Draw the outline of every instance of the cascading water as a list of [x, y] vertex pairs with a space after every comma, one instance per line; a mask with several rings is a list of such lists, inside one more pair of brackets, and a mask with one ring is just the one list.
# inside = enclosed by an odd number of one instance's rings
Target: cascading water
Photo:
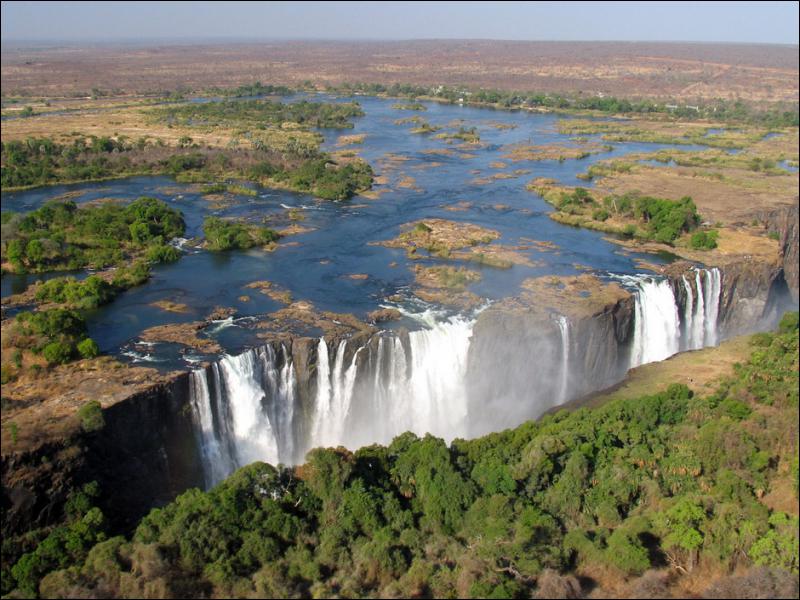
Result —
[[569, 320], [560, 314], [557, 318], [557, 322], [561, 338], [561, 368], [560, 379], [559, 404], [565, 403], [568, 398], [569, 354]]
[[678, 352], [680, 332], [678, 311], [673, 291], [668, 280], [657, 281], [649, 278], [637, 281], [638, 290], [635, 308], [635, 323], [631, 359], [630, 365], [633, 367], [650, 362], [662, 360]]
[[718, 344], [718, 320], [721, 289], [721, 274], [719, 270], [715, 268], [710, 270], [705, 270], [705, 284], [704, 293], [707, 300], [705, 310], [705, 330], [704, 345], [711, 346]]
[[197, 424], [196, 430], [201, 451], [206, 486], [211, 487], [223, 479], [237, 467], [228, 450], [227, 441], [220, 438], [219, 428], [215, 426], [214, 413], [206, 374], [205, 370], [198, 370], [191, 373], [190, 379], [192, 408]]
[[289, 461], [293, 458], [295, 441], [292, 429], [295, 399], [295, 375], [291, 360], [283, 347], [280, 361], [271, 345], [247, 351], [237, 356], [226, 356], [207, 369], [200, 369], [192, 372], [191, 401], [202, 447], [202, 456], [207, 484], [214, 485], [237, 468], [258, 460], [276, 463]]
[[716, 268], [706, 270], [695, 270], [694, 291], [691, 282], [683, 275], [682, 280], [685, 297], [684, 306], [680, 306], [669, 280], [656, 280], [652, 278], [627, 278], [628, 283], [633, 282], [637, 288], [634, 335], [630, 363], [631, 367], [667, 358], [682, 350], [693, 350], [718, 344], [718, 320], [721, 289], [721, 272]]
[[[478, 402], [473, 411], [497, 411], [491, 414], [469, 414], [467, 362], [474, 321], [459, 316], [441, 320], [431, 311], [416, 315], [406, 314], [424, 327], [404, 335], [384, 330], [356, 347], [357, 341], [344, 339], [333, 343], [323, 338], [316, 343], [316, 370], [309, 397], [299, 404], [296, 374], [290, 351], [283, 345], [270, 345], [235, 356], [225, 356], [216, 364], [192, 373], [191, 397], [208, 485], [213, 485], [238, 467], [258, 460], [288, 464], [301, 462], [309, 449], [317, 446], [354, 448], [373, 443], [389, 443], [395, 436], [408, 430], [421, 435], [428, 433], [448, 440], [469, 435], [481, 420], [495, 425], [504, 419], [531, 412], [530, 408], [514, 412], [508, 402], [521, 403], [520, 394], [500, 395], [495, 405]], [[665, 359], [683, 349], [698, 349], [718, 342], [717, 325], [722, 277], [717, 269], [695, 272], [694, 287], [690, 278], [682, 278], [684, 302], [681, 306], [669, 280], [630, 276], [622, 280], [636, 289], [634, 330], [629, 366]], [[555, 318], [561, 345], [540, 341], [540, 348], [551, 357], [541, 356], [536, 365], [552, 375], [545, 396], [537, 399], [543, 408], [565, 403], [575, 391], [570, 385], [571, 351], [577, 351], [570, 322], [562, 315]]]
[[[192, 372], [192, 402], [208, 485], [213, 485], [237, 468], [256, 460], [287, 463], [300, 462], [311, 447], [343, 445], [352, 448], [372, 443], [387, 443], [398, 434], [409, 430], [421, 435], [429, 433], [449, 440], [466, 434], [467, 414], [467, 395], [465, 389], [467, 355], [474, 321], [458, 317], [437, 321], [432, 312], [413, 316], [426, 327], [408, 334], [407, 347], [396, 333], [383, 332], [354, 351], [344, 339], [333, 350], [322, 337], [317, 344], [316, 392], [307, 428], [296, 422], [302, 418], [303, 411], [296, 410], [296, 375], [289, 353], [282, 344], [277, 351], [270, 345], [235, 356], [226, 356], [210, 367]], [[307, 431], [303, 439], [297, 439], [297, 431]]]

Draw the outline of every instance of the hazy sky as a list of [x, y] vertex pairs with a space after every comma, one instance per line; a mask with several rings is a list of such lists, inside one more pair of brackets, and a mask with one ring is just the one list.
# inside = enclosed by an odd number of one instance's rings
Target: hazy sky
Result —
[[613, 40], [714, 41], [798, 44], [798, 2], [138, 2], [3, 2], [2, 7], [2, 40], [38, 40], [80, 41], [103, 40], [215, 38], [373, 39], [474, 38], [528, 40]]

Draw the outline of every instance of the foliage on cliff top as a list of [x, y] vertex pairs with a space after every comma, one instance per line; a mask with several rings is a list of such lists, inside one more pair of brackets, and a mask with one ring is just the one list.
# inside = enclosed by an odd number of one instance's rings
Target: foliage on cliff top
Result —
[[697, 397], [686, 386], [674, 384], [666, 392], [633, 400], [614, 400], [599, 408], [564, 411], [471, 441], [457, 440], [449, 447], [439, 438], [402, 434], [387, 447], [374, 445], [352, 453], [344, 449], [313, 449], [304, 465], [293, 469], [256, 463], [242, 469], [211, 491], [191, 490], [144, 518], [131, 538], [104, 539], [97, 509], [89, 509], [37, 545], [31, 539], [10, 541], [4, 549], [4, 590], [47, 595], [159, 596], [360, 597], [531, 597], [555, 583], [581, 588], [570, 575], [602, 571], [620, 578], [635, 578], [649, 569], [673, 565], [679, 572], [720, 571], [752, 565], [772, 567], [751, 584], [769, 587], [798, 572], [798, 514], [770, 509], [766, 494], [797, 474], [797, 409], [798, 333], [796, 315], [785, 319], [778, 333], [755, 336], [753, 356], [710, 397]]

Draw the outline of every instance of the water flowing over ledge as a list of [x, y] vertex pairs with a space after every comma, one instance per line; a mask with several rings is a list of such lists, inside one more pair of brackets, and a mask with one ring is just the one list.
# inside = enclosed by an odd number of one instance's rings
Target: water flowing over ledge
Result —
[[[479, 369], [468, 369], [476, 319], [461, 316], [445, 318], [430, 311], [413, 316], [423, 327], [416, 331], [381, 331], [364, 340], [319, 338], [310, 348], [307, 382], [301, 385], [291, 347], [280, 341], [223, 359], [191, 374], [190, 399], [208, 487], [219, 482], [237, 468], [257, 460], [288, 464], [301, 463], [307, 451], [316, 446], [355, 448], [373, 443], [388, 444], [394, 436], [409, 430], [419, 435], [430, 433], [448, 441], [510, 426], [621, 378], [628, 368], [664, 359], [676, 353], [717, 344], [722, 275], [718, 269], [694, 270], [694, 277], [684, 276], [679, 282], [642, 275], [617, 278], [633, 292], [634, 311], [629, 342], [617, 343], [619, 360], [598, 363], [584, 330], [564, 315], [553, 315], [539, 339], [526, 339], [526, 346], [511, 351], [523, 362], [512, 364], [501, 353], [484, 359]], [[601, 372], [575, 374], [590, 363]], [[578, 384], [581, 377], [590, 383]]]

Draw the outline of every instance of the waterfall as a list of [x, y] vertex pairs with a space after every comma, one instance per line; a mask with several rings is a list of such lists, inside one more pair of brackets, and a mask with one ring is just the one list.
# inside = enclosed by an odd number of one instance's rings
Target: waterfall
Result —
[[235, 462], [228, 452], [227, 444], [219, 438], [218, 432], [214, 424], [213, 410], [205, 370], [198, 370], [191, 373], [190, 377], [191, 395], [191, 403], [196, 422], [196, 427], [205, 477], [206, 486], [211, 487], [226, 477], [236, 466]]
[[631, 367], [665, 359], [679, 351], [680, 331], [678, 309], [673, 291], [668, 280], [657, 281], [651, 278], [646, 278], [637, 281], [638, 289], [635, 308], [635, 322], [631, 361]]
[[709, 346], [717, 345], [718, 341], [717, 325], [721, 290], [721, 274], [719, 269], [716, 268], [705, 271], [704, 288], [704, 294], [706, 299], [705, 314], [705, 330], [704, 345]]
[[681, 277], [686, 299], [681, 308], [669, 280], [656, 280], [650, 277], [627, 278], [623, 280], [636, 285], [635, 323], [630, 365], [634, 367], [646, 363], [665, 359], [681, 350], [694, 350], [718, 344], [718, 323], [721, 288], [721, 272], [716, 268], [704, 270], [696, 270], [694, 279], [695, 289], [686, 277]]
[[[475, 321], [460, 316], [445, 318], [431, 311], [406, 316], [419, 322], [420, 328], [407, 334], [384, 330], [359, 343], [356, 338], [335, 340], [319, 339], [316, 344], [316, 368], [311, 385], [300, 394], [290, 346], [275, 343], [234, 356], [224, 356], [212, 366], [191, 373], [190, 398], [208, 486], [217, 482], [239, 467], [258, 460], [292, 465], [301, 462], [310, 448], [344, 446], [351, 449], [374, 443], [387, 444], [403, 431], [435, 435], [449, 441], [481, 429], [481, 423], [518, 422], [533, 413], [521, 398], [535, 402], [536, 390], [527, 388], [518, 394], [509, 394], [501, 379], [517, 377], [492, 367], [470, 373], [470, 391], [488, 386], [470, 415], [467, 370], [467, 360]], [[620, 278], [635, 291], [635, 319], [629, 366], [665, 359], [683, 349], [694, 349], [716, 344], [722, 274], [715, 268], [681, 279], [686, 299], [681, 307], [670, 280], [639, 276]], [[553, 378], [540, 383], [547, 389], [545, 408], [566, 402], [577, 388], [570, 385], [571, 352], [580, 350], [573, 325], [565, 316], [555, 316], [561, 345], [539, 340], [548, 355], [534, 362]], [[544, 338], [554, 337], [549, 329]]]
[[[473, 322], [458, 318], [437, 322], [426, 317], [420, 317], [426, 328], [408, 334], [408, 354], [401, 339], [391, 332], [381, 332], [374, 341], [357, 348], [345, 370], [347, 347], [344, 341], [339, 343], [329, 381], [318, 381], [314, 421], [316, 425], [310, 447], [318, 445], [355, 447], [372, 443], [389, 443], [394, 436], [409, 430], [421, 435], [427, 433], [450, 439], [466, 434], [467, 404], [465, 387], [466, 363]], [[319, 369], [318, 378], [325, 379], [328, 375]], [[366, 360], [358, 361], [361, 353], [367, 353]]]
[[681, 276], [686, 298], [686, 302], [684, 308], [684, 338], [686, 341], [684, 349], [696, 349], [694, 333], [694, 299], [691, 285], [687, 280], [685, 276]]
[[569, 320], [560, 314], [557, 318], [557, 322], [561, 338], [561, 370], [560, 375], [559, 398], [558, 404], [562, 404], [567, 401], [568, 397], [569, 341]]
[[693, 316], [692, 344], [689, 349], [698, 349], [704, 346], [706, 329], [705, 322], [706, 311], [705, 310], [705, 298], [704, 289], [701, 280], [701, 274], [699, 270], [695, 272], [695, 282], [697, 293], [697, 302]]
[[[297, 410], [297, 378], [290, 351], [282, 344], [275, 348], [269, 345], [234, 356], [223, 356], [219, 362], [191, 374], [191, 403], [208, 486], [214, 485], [237, 468], [258, 460], [286, 464], [301, 462], [309, 449], [321, 446], [345, 446], [352, 449], [371, 443], [389, 443], [393, 437], [409, 430], [421, 435], [428, 433], [451, 440], [467, 433], [467, 396], [465, 387], [467, 356], [474, 321], [458, 317], [438, 321], [432, 313], [410, 316], [417, 319], [425, 328], [408, 333], [407, 344], [394, 332], [381, 332], [357, 348], [344, 338], [333, 348], [324, 337], [317, 342], [316, 392], [309, 411]], [[305, 432], [301, 440], [296, 432]]]
[[227, 355], [207, 369], [199, 369], [192, 372], [190, 391], [193, 414], [200, 444], [206, 484], [210, 486], [220, 481], [238, 467], [260, 460], [276, 463], [292, 461], [295, 453], [293, 427], [296, 390], [296, 380], [293, 365], [284, 346], [279, 357], [270, 345], [235, 356]]

